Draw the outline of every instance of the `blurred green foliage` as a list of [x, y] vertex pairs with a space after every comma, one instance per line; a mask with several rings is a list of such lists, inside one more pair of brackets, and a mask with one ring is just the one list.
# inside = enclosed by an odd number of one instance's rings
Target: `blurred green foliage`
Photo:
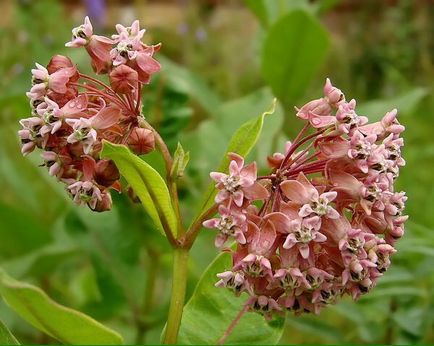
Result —
[[[174, 36], [176, 28], [156, 30], [155, 41], [163, 40], [163, 71], [153, 80], [144, 97], [146, 115], [175, 151], [178, 140], [190, 154], [190, 162], [180, 183], [180, 197], [186, 219], [191, 220], [200, 206], [202, 193], [209, 182], [208, 173], [217, 167], [233, 133], [240, 125], [267, 110], [275, 93], [281, 101], [274, 114], [266, 119], [262, 136], [249, 158], [257, 159], [260, 167], [264, 168], [266, 155], [280, 149], [286, 140], [299, 129], [292, 107], [320, 95], [322, 86], [327, 76], [350, 97], [357, 98], [361, 112], [376, 120], [393, 107], [400, 108], [400, 121], [406, 125], [404, 156], [408, 162], [399, 179], [399, 187], [407, 191], [409, 198], [407, 212], [410, 216], [406, 234], [399, 244], [392, 266], [372, 292], [357, 303], [346, 300], [316, 316], [289, 317], [281, 343], [385, 343], [406, 344], [434, 342], [434, 273], [432, 266], [434, 255], [434, 220], [432, 216], [434, 201], [434, 84], [434, 44], [432, 40], [434, 11], [428, 1], [397, 0], [392, 7], [388, 2], [368, 1], [247, 0], [228, 3], [225, 14], [240, 10], [253, 26], [249, 41], [243, 41], [237, 34], [244, 24], [235, 19], [229, 28], [216, 30], [209, 19], [221, 9], [198, 1], [189, 3], [186, 24], [193, 30]], [[74, 206], [60, 186], [41, 168], [37, 153], [22, 159], [16, 134], [19, 119], [29, 115], [28, 102], [24, 94], [30, 86], [29, 73], [34, 60], [46, 64], [53, 53], [68, 54], [81, 68], [87, 65], [87, 57], [83, 51], [65, 49], [62, 44], [69, 39], [71, 28], [77, 24], [67, 20], [59, 24], [59, 18], [64, 18], [64, 9], [57, 0], [4, 2], [12, 6], [12, 18], [7, 26], [0, 28], [0, 139], [0, 251], [1, 267], [17, 279], [30, 282], [42, 288], [55, 300], [93, 316], [121, 333], [127, 342], [158, 342], [167, 312], [170, 283], [171, 251], [162, 235], [156, 232], [141, 207], [124, 195], [114, 195], [114, 210], [108, 213], [96, 214]], [[203, 231], [192, 250], [188, 291], [190, 296], [203, 271], [216, 255], [212, 232]], [[19, 319], [3, 302], [0, 307], [0, 319], [22, 343], [43, 343], [54, 342]], [[156, 153], [145, 157], [146, 161], [163, 172], [163, 165]]]

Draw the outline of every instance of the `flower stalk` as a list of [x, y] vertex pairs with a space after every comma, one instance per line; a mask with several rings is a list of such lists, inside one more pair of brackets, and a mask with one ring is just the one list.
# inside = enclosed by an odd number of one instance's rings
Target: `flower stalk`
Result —
[[174, 249], [173, 258], [172, 283], [172, 290], [168, 318], [163, 340], [163, 344], [176, 344], [181, 321], [185, 298], [186, 289], [188, 273], [188, 263], [189, 253], [188, 249], [178, 248]]

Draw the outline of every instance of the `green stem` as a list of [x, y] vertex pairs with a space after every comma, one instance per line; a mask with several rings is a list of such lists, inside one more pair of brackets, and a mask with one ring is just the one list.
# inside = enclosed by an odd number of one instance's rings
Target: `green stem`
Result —
[[172, 291], [169, 312], [165, 334], [163, 342], [165, 344], [176, 344], [181, 321], [186, 291], [187, 277], [188, 255], [189, 257], [188, 249], [176, 248], [174, 251], [172, 280]]

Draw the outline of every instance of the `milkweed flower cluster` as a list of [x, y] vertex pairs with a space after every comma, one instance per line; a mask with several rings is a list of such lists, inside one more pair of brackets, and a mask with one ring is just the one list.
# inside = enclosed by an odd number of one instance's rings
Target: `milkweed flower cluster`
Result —
[[245, 166], [243, 158], [236, 154], [230, 154], [229, 174], [211, 172], [211, 178], [216, 181], [218, 216], [204, 222], [204, 227], [217, 230], [216, 245], [222, 248], [230, 239], [236, 242], [236, 250], [223, 249], [232, 253], [233, 267], [218, 275], [216, 286], [229, 288], [238, 296], [245, 292], [250, 296], [247, 302], [250, 310], [259, 312], [269, 319], [274, 313], [286, 310], [318, 313], [322, 307], [335, 303], [340, 296], [349, 295], [355, 299], [368, 292], [389, 267], [391, 255], [395, 252], [394, 243], [404, 234], [404, 224], [407, 218], [403, 213], [406, 197], [404, 192], [394, 192], [394, 182], [405, 162], [401, 155], [403, 140], [400, 135], [404, 128], [396, 119], [397, 111], [388, 112], [379, 122], [369, 123], [367, 118], [356, 114], [356, 100], [346, 101], [344, 94], [327, 80], [324, 89], [324, 96], [297, 109], [297, 117], [305, 121], [305, 126], [293, 142], [288, 142], [283, 153], [276, 153], [267, 159], [272, 170], [269, 175], [258, 177], [255, 162]]
[[112, 202], [109, 189], [120, 189], [118, 169], [112, 161], [99, 159], [103, 139], [127, 145], [135, 154], [146, 154], [154, 149], [154, 131], [145, 127], [146, 123], [141, 113], [141, 86], [148, 83], [152, 75], [160, 70], [160, 64], [153, 58], [153, 54], [159, 50], [160, 45], [147, 45], [141, 41], [146, 30], [140, 28], [137, 20], [129, 27], [116, 25], [117, 33], [110, 38], [94, 34], [90, 20], [86, 16], [84, 24], [73, 29], [71, 42], [66, 43], [66, 47], [84, 47], [90, 56], [93, 70], [98, 74], [108, 74], [109, 84], [81, 73], [78, 68], [68, 57], [57, 55], [52, 58], [46, 67], [39, 64], [32, 71], [32, 86], [27, 95], [30, 100], [32, 116], [20, 121], [22, 128], [18, 133], [22, 144], [22, 152], [25, 156], [37, 148], [43, 149], [42, 158], [50, 174], [66, 185], [66, 189], [77, 204], [87, 204], [92, 210], [103, 211], [111, 209]]

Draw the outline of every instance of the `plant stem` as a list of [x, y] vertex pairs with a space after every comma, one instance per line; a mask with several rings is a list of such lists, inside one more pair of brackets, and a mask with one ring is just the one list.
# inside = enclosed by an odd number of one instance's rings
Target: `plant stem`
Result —
[[145, 127], [150, 130], [154, 132], [155, 141], [161, 153], [165, 163], [166, 175], [166, 182], [171, 198], [172, 202], [178, 221], [178, 238], [184, 235], [185, 231], [180, 210], [179, 201], [177, 190], [176, 180], [171, 176], [171, 172], [173, 164], [173, 159], [167, 146], [165, 142], [158, 132], [146, 121], [144, 121]]
[[[154, 301], [154, 295], [157, 276], [158, 271], [160, 266], [159, 253], [150, 247], [147, 250], [147, 260], [148, 266], [147, 275], [147, 279], [143, 297], [143, 302], [141, 310], [141, 316], [146, 317], [148, 321], [151, 315], [151, 311]], [[143, 344], [145, 339], [145, 335], [149, 328], [149, 320], [146, 324], [142, 319], [139, 319], [139, 323], [137, 327], [137, 331], [135, 344]]]
[[165, 334], [163, 342], [165, 344], [176, 344], [181, 321], [186, 291], [188, 258], [189, 254], [187, 249], [179, 248], [174, 249], [173, 269], [172, 278], [172, 291], [169, 312]]

